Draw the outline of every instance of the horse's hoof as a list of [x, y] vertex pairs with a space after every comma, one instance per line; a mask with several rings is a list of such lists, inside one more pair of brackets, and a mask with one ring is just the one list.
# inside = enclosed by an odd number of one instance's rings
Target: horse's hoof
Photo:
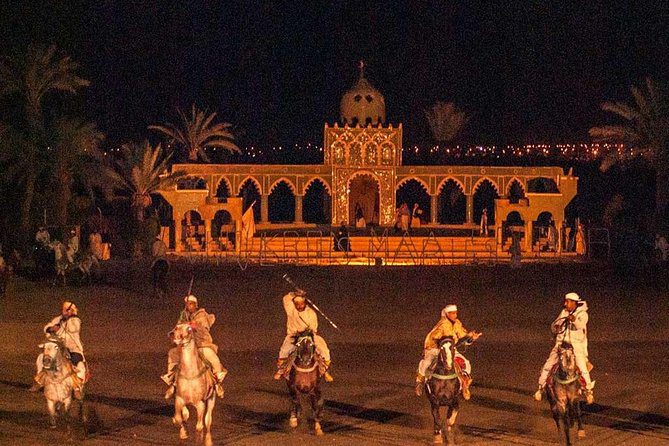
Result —
[[291, 428], [296, 428], [298, 425], [298, 419], [295, 417], [291, 417], [289, 420], [289, 424]]
[[182, 440], [184, 440], [188, 439], [188, 434], [186, 430], [184, 429], [183, 428], [180, 432], [179, 438]]
[[314, 427], [315, 431], [315, 434], [318, 436], [323, 436], [324, 434], [321, 427], [320, 423], [316, 422]]
[[172, 423], [176, 426], [180, 425], [179, 424], [174, 416], [173, 418], [172, 416]]
[[443, 438], [441, 434], [435, 434], [434, 437], [433, 443], [436, 444], [443, 444]]
[[581, 429], [582, 430], [578, 430], [578, 438], [585, 438], [586, 436], [585, 430]]

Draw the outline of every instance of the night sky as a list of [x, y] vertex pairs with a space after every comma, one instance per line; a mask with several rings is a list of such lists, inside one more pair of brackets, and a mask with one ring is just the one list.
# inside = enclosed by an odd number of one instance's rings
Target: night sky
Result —
[[388, 121], [405, 125], [405, 145], [431, 141], [423, 110], [438, 100], [449, 100], [475, 115], [463, 136], [463, 142], [488, 144], [583, 141], [590, 126], [603, 123], [606, 117], [598, 108], [603, 100], [629, 100], [629, 87], [649, 75], [665, 82], [669, 76], [669, 8], [666, 1], [525, 1], [507, 0], [356, 2], [278, 2], [226, 1], [124, 2], [99, 0], [87, 2], [5, 2], [0, 10], [0, 52], [7, 53], [33, 42], [58, 45], [82, 64], [80, 73], [93, 82], [74, 106], [109, 135], [109, 144], [149, 136], [146, 125], [176, 120], [176, 107], [189, 108], [192, 102], [215, 111], [236, 128], [240, 146], [322, 142], [323, 123], [337, 121], [340, 95], [357, 80], [357, 60], [365, 59], [368, 79], [385, 95]]

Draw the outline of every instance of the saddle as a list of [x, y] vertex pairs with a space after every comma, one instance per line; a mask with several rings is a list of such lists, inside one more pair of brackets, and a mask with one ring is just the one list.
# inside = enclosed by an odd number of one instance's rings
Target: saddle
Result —
[[[557, 372], [560, 366], [557, 362], [556, 364], [554, 364], [548, 376], [547, 381], [547, 385], [552, 386], [554, 383], [554, 376]], [[586, 385], [585, 379], [583, 377], [580, 371], [581, 370], [577, 368], [577, 372], [578, 380], [580, 384], [582, 389], [585, 389]], [[588, 361], [589, 367], [591, 370], [591, 365]]]

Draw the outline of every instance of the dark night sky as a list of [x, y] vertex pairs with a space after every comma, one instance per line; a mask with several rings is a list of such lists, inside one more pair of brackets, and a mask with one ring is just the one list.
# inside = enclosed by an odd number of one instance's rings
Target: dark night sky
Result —
[[649, 75], [661, 80], [669, 79], [669, 8], [666, 1], [588, 1], [505, 0], [359, 2], [143, 1], [130, 6], [118, 1], [102, 0], [86, 2], [6, 2], [0, 11], [0, 40], [3, 52], [33, 42], [57, 44], [83, 64], [81, 73], [93, 82], [79, 105], [114, 141], [147, 137], [146, 125], [175, 119], [175, 107], [188, 107], [192, 102], [215, 111], [241, 131], [240, 145], [321, 142], [323, 123], [337, 120], [340, 95], [357, 79], [356, 62], [362, 57], [368, 65], [367, 77], [385, 95], [389, 121], [405, 125], [405, 144], [430, 140], [423, 110], [437, 100], [451, 100], [475, 115], [464, 137], [470, 143], [572, 142], [585, 139], [587, 129], [605, 118], [597, 109], [602, 99], [629, 99], [629, 87]]

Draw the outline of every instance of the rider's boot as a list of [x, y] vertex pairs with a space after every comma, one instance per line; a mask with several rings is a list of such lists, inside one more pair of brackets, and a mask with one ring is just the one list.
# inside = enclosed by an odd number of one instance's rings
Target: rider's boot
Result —
[[169, 400], [174, 396], [176, 383], [175, 376], [176, 375], [175, 371], [175, 367], [170, 367], [167, 373], [159, 377], [169, 386], [164, 396], [164, 399]]
[[424, 387], [425, 385], [425, 376], [421, 375], [422, 374], [417, 374], [416, 379], [415, 390], [415, 394], [418, 396], [422, 396]]
[[534, 394], [534, 399], [538, 402], [540, 402], [542, 399], [544, 390], [544, 386], [540, 385], [538, 389]]
[[280, 380], [283, 376], [283, 367], [287, 359], [288, 358], [279, 358], [277, 361], [277, 370], [273, 377], [274, 380]]
[[168, 400], [172, 398], [174, 396], [175, 392], [175, 385], [172, 384], [171, 386], [170, 384], [164, 396], [164, 399]]
[[43, 388], [44, 384], [43, 382], [44, 374], [46, 372], [40, 371], [34, 378], [34, 382], [32, 386], [29, 390], [31, 392], [36, 392]]
[[594, 394], [592, 389], [594, 388], [595, 382], [596, 381], [592, 381], [589, 386], [585, 389], [584, 388], [584, 392], [586, 399], [586, 404], [590, 405], [594, 403]]
[[216, 377], [217, 383], [216, 381], [215, 387], [217, 395], [220, 399], [224, 397], [224, 389], [222, 383], [228, 372], [227, 369], [223, 369], [223, 370], [217, 373], [216, 372]]
[[331, 366], [331, 361], [324, 361], [325, 365], [325, 370], [323, 374], [323, 377], [326, 382], [332, 382], [335, 380], [334, 379], [329, 372], [330, 364]]
[[471, 394], [469, 388], [471, 384], [472, 380], [472, 378], [467, 375], [463, 375], [462, 380], [462, 391], [463, 399], [467, 401], [471, 398]]
[[72, 376], [73, 391], [73, 395], [75, 399], [80, 400], [83, 398], [83, 382], [79, 376], [75, 373]]

